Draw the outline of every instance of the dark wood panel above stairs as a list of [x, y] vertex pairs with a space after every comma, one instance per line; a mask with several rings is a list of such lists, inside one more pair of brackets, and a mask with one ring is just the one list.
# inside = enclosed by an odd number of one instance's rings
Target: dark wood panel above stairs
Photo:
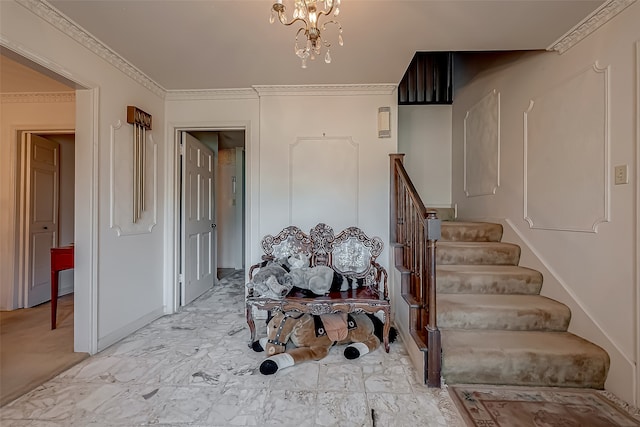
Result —
[[442, 104], [451, 104], [453, 101], [453, 52], [416, 52], [405, 73], [398, 87], [398, 101], [399, 105], [419, 105]]
[[446, 383], [476, 383], [513, 385], [603, 388], [609, 366], [609, 356], [603, 349], [567, 331], [570, 320], [570, 309], [563, 304], [539, 295], [542, 284], [542, 275], [537, 271], [518, 266], [520, 251], [518, 246], [502, 242], [502, 226], [497, 224], [444, 221], [442, 225], [442, 237], [437, 246], [437, 283], [438, 323], [442, 336], [443, 362], [442, 374]]

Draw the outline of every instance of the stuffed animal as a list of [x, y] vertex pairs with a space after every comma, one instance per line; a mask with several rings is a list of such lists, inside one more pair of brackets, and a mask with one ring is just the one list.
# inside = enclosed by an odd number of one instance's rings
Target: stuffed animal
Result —
[[309, 260], [308, 255], [302, 254], [297, 254], [288, 258], [288, 264], [290, 268], [289, 276], [294, 287], [303, 291], [303, 293], [309, 293], [309, 296], [322, 296], [327, 294], [332, 291], [345, 291], [349, 289], [349, 283], [342, 275], [338, 273], [330, 267], [321, 265], [319, 266], [309, 267]]
[[[267, 325], [267, 336], [253, 343], [252, 348], [256, 351], [266, 351], [268, 358], [264, 360], [260, 366], [260, 372], [265, 375], [270, 375], [280, 370], [308, 360], [319, 360], [325, 357], [334, 344], [348, 344], [344, 351], [344, 356], [348, 359], [355, 359], [378, 348], [382, 340], [383, 322], [374, 315], [361, 313], [340, 313], [318, 316], [296, 312], [277, 312], [270, 320]], [[397, 333], [396, 328], [391, 328], [389, 339], [391, 343], [396, 340]]]
[[293, 286], [292, 278], [289, 275], [289, 268], [287, 259], [275, 260], [265, 261], [258, 271], [254, 274], [251, 282], [246, 285], [254, 297], [260, 297], [280, 299], [287, 295]]

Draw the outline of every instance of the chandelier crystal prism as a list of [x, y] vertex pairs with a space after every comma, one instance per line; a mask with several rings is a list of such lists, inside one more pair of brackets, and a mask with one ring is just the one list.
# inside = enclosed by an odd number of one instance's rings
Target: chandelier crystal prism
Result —
[[[325, 63], [331, 63], [330, 42], [321, 36], [329, 24], [338, 27], [338, 44], [343, 47], [342, 26], [333, 18], [339, 15], [340, 0], [294, 0], [294, 11], [291, 20], [287, 17], [285, 5], [282, 0], [276, 0], [271, 9], [270, 23], [274, 23], [277, 18], [284, 25], [289, 26], [296, 23], [302, 24], [296, 34], [294, 49], [295, 53], [302, 61], [302, 68], [307, 68], [307, 60], [320, 56], [323, 47], [327, 49], [324, 57]], [[320, 24], [321, 19], [325, 21]]]

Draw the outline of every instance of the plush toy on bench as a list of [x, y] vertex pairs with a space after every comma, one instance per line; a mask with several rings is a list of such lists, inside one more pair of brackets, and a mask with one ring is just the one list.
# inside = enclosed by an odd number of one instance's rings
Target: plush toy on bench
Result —
[[247, 283], [247, 287], [253, 295], [259, 297], [280, 299], [286, 296], [293, 287], [293, 283], [289, 274], [290, 268], [286, 258], [281, 260], [265, 261], [253, 278], [251, 282]]
[[309, 262], [308, 255], [304, 254], [297, 254], [288, 258], [288, 263], [290, 267], [289, 275], [294, 291], [296, 288], [311, 296], [322, 296], [327, 294], [332, 291], [342, 291], [348, 289], [348, 282], [345, 278], [330, 267], [321, 265], [309, 267]]
[[[286, 258], [264, 262], [247, 287], [252, 291], [254, 296], [279, 299], [284, 297], [293, 289], [297, 289], [311, 297], [318, 296], [323, 296], [333, 291], [346, 291], [352, 286], [349, 281], [329, 266], [319, 266], [309, 267], [309, 254], [299, 253]], [[351, 281], [354, 287], [358, 286], [357, 281]]]
[[[267, 336], [253, 343], [252, 347], [256, 351], [266, 351], [268, 358], [264, 360], [260, 366], [260, 372], [265, 375], [270, 375], [280, 370], [308, 360], [319, 360], [325, 357], [334, 344], [349, 344], [344, 351], [344, 356], [348, 359], [355, 359], [378, 348], [382, 339], [383, 323], [375, 315], [362, 313], [340, 313], [318, 316], [294, 312], [277, 312], [269, 321], [267, 327]], [[394, 341], [397, 335], [395, 328], [391, 328], [390, 337], [390, 342]]]

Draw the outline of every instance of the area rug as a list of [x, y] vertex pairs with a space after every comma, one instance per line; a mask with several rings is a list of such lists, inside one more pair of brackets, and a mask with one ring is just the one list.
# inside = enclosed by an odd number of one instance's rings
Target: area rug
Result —
[[640, 427], [640, 415], [632, 408], [616, 404], [599, 391], [586, 389], [540, 388], [474, 385], [449, 385], [449, 391], [464, 420], [470, 426], [487, 427]]

